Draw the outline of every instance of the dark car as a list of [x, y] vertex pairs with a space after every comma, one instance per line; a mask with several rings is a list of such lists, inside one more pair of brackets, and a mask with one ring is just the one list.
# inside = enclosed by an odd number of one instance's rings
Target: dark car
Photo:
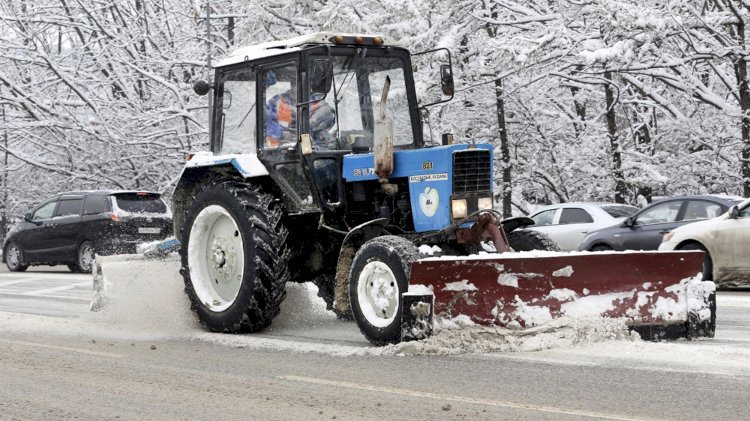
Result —
[[2, 260], [11, 271], [24, 271], [31, 265], [48, 265], [67, 264], [72, 272], [90, 272], [95, 254], [107, 255], [112, 254], [135, 253], [137, 244], [162, 239], [172, 235], [172, 220], [170, 211], [158, 193], [135, 191], [88, 191], [63, 193], [43, 202], [24, 216], [24, 220], [13, 228], [3, 243]]
[[712, 218], [723, 214], [732, 206], [741, 202], [741, 198], [732, 198], [706, 195], [704, 196], [688, 196], [674, 197], [657, 201], [649, 205], [634, 215], [627, 218], [621, 223], [617, 225], [593, 231], [584, 237], [578, 249], [585, 251], [616, 250], [657, 250], [662, 241], [663, 235], [680, 226], [703, 219]]

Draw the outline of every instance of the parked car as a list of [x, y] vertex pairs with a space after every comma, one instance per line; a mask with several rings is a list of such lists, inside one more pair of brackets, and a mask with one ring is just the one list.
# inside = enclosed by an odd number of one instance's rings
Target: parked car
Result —
[[13, 228], [4, 241], [2, 260], [11, 271], [24, 271], [31, 265], [49, 265], [66, 264], [72, 272], [90, 272], [95, 254], [110, 254], [133, 253], [138, 243], [163, 239], [172, 235], [172, 220], [170, 211], [158, 193], [134, 191], [88, 191], [62, 193], [43, 202], [24, 216], [24, 220]]
[[749, 281], [750, 275], [750, 198], [737, 206], [730, 207], [729, 211], [718, 217], [709, 220], [701, 221], [677, 228], [665, 235], [658, 250], [701, 250], [706, 252], [703, 270], [704, 279], [712, 280], [720, 284], [732, 284], [736, 281]]
[[614, 203], [572, 202], [546, 206], [538, 210], [530, 216], [536, 224], [528, 228], [544, 233], [554, 240], [564, 251], [576, 250], [584, 236], [590, 232], [598, 229], [618, 224], [627, 217], [638, 211], [638, 207]]
[[656, 250], [660, 245], [663, 235], [680, 226], [692, 223], [704, 219], [716, 217], [722, 214], [734, 205], [740, 203], [743, 199], [718, 196], [706, 195], [702, 196], [683, 196], [664, 199], [650, 204], [634, 215], [627, 218], [618, 225], [591, 232], [581, 242], [579, 250], [597, 251], [602, 250]]

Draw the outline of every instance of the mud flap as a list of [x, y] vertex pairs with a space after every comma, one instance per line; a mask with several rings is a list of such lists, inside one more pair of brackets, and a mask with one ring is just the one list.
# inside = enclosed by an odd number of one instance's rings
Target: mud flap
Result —
[[434, 298], [433, 294], [413, 293], [406, 292], [401, 298], [402, 313], [401, 318], [401, 341], [409, 341], [426, 339], [432, 335], [433, 327], [433, 306]]
[[647, 339], [711, 336], [715, 325], [715, 284], [702, 280], [703, 252], [608, 252], [586, 253], [534, 252], [508, 253], [469, 257], [429, 258], [414, 262], [409, 283], [430, 287], [435, 296], [434, 313], [436, 317], [468, 316], [477, 324], [524, 328], [542, 325], [556, 318], [565, 317], [580, 319], [594, 317], [623, 318], [630, 327]]

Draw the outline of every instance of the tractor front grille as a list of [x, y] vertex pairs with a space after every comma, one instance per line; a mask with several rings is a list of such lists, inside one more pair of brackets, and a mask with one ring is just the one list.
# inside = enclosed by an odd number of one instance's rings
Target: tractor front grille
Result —
[[453, 193], [457, 194], [481, 191], [492, 191], [491, 180], [492, 182], [492, 174], [491, 155], [489, 150], [485, 149], [465, 149], [467, 150], [456, 151], [453, 155]]

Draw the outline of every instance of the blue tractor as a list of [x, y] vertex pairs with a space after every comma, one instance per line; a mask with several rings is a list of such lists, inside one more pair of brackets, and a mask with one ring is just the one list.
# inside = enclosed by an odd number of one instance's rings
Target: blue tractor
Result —
[[[187, 162], [173, 196], [174, 231], [181, 243], [182, 274], [192, 306], [207, 329], [220, 332], [255, 332], [270, 325], [284, 299], [286, 282], [314, 281], [329, 308], [343, 318], [354, 318], [363, 334], [374, 344], [394, 343], [403, 339], [404, 297], [409, 288], [410, 265], [426, 253], [466, 255], [490, 244], [502, 250], [558, 249], [544, 234], [518, 228], [534, 223], [528, 217], [499, 221], [493, 208], [493, 146], [488, 144], [452, 144], [452, 135], [443, 135], [440, 144], [428, 145], [424, 138], [420, 103], [415, 92], [411, 53], [388, 37], [319, 33], [240, 49], [217, 64], [213, 82], [196, 81], [194, 88], [197, 94], [211, 93], [210, 152], [197, 153]], [[435, 51], [448, 62], [440, 66], [441, 103], [450, 99], [454, 93], [450, 55]]]

